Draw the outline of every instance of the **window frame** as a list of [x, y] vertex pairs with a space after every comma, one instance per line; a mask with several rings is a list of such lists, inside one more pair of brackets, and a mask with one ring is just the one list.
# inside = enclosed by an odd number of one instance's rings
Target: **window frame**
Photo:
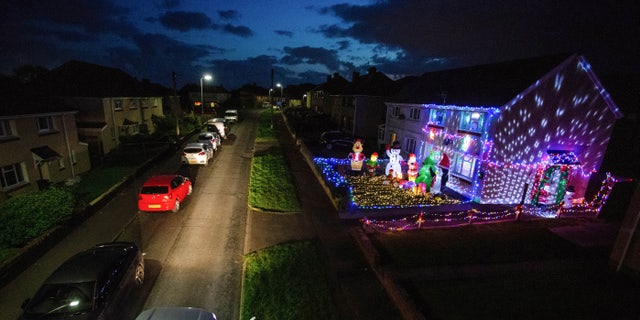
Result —
[[[56, 131], [55, 124], [54, 119], [53, 121], [53, 116], [40, 116], [36, 118], [36, 126], [39, 134], [54, 132]], [[45, 125], [46, 127], [42, 126]]]
[[[27, 182], [26, 175], [24, 171], [24, 167], [22, 163], [16, 163], [0, 167], [0, 189], [7, 190], [23, 184]], [[13, 178], [15, 179], [15, 183], [11, 184], [8, 184], [7, 174], [11, 174], [9, 173], [13, 173]]]

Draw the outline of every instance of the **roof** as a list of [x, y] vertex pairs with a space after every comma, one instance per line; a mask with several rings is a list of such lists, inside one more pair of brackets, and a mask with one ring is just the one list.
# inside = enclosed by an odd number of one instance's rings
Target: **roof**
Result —
[[0, 116], [4, 117], [30, 115], [36, 115], [56, 113], [77, 113], [77, 110], [72, 107], [67, 105], [60, 99], [43, 95], [31, 87], [16, 80], [16, 79], [4, 76], [0, 76], [0, 95], [4, 99], [0, 105]]
[[32, 148], [31, 151], [33, 153], [37, 156], [44, 161], [48, 161], [61, 158], [61, 155], [54, 150], [52, 149], [48, 146], [40, 146], [42, 147]]
[[115, 260], [127, 255], [132, 250], [138, 250], [134, 244], [125, 242], [119, 243], [112, 243], [104, 245], [99, 245], [87, 250], [78, 253], [67, 260], [44, 282], [50, 284], [59, 283], [70, 283], [89, 282], [94, 281], [107, 270], [113, 267]]
[[119, 69], [102, 66], [75, 60], [72, 60], [45, 74], [41, 77], [34, 81], [33, 86], [39, 90], [49, 95], [54, 96], [95, 97], [141, 97], [170, 95], [172, 91], [159, 85], [153, 84], [146, 81], [140, 81]]
[[[146, 186], [159, 185], [165, 185], [171, 182], [177, 175], [156, 175], [158, 176], [153, 176], [146, 180], [147, 181], [143, 184]], [[203, 144], [201, 143], [197, 143], [201, 145]]]
[[405, 103], [428, 103], [483, 106], [484, 105], [499, 106], [503, 105], [568, 58], [572, 54], [558, 54], [496, 63], [425, 73], [421, 76], [398, 80], [402, 86], [398, 93], [391, 98], [390, 102]]

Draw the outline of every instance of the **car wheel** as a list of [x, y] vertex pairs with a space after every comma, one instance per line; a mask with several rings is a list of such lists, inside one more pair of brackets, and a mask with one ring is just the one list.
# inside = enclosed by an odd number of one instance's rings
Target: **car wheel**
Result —
[[188, 191], [187, 195], [191, 195], [193, 190], [193, 186], [191, 185], [189, 185], [188, 190]]
[[176, 199], [174, 207], [172, 210], [173, 213], [175, 213], [179, 211], [180, 207], [180, 203], [179, 199]]
[[135, 275], [135, 280], [137, 285], [139, 286], [143, 285], [144, 281], [144, 268], [143, 264], [140, 263], [136, 268]]

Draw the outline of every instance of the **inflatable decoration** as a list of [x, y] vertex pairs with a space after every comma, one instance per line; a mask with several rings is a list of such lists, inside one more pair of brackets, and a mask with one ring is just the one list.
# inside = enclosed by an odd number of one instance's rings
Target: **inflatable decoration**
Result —
[[365, 165], [368, 173], [370, 177], [376, 176], [376, 172], [380, 167], [378, 160], [378, 154], [377, 152], [373, 152], [370, 157], [366, 162], [365, 160]]
[[431, 155], [424, 160], [423, 165], [418, 172], [418, 176], [415, 181], [420, 187], [423, 193], [431, 192], [431, 188], [435, 180], [437, 172], [436, 162]]
[[363, 162], [365, 158], [364, 154], [362, 153], [363, 149], [363, 147], [361, 139], [357, 139], [354, 144], [352, 148], [352, 152], [350, 153], [348, 157], [351, 162], [351, 170], [354, 171], [361, 171], [363, 166]]
[[396, 140], [391, 147], [388, 144], [386, 147], [386, 154], [389, 158], [389, 162], [385, 169], [385, 175], [389, 175], [391, 169], [397, 176], [402, 174], [401, 162], [405, 159], [400, 155], [401, 149], [400, 145]]

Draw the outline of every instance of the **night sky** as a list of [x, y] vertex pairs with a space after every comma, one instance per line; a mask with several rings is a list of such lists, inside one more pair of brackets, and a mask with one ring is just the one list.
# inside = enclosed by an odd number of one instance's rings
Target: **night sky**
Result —
[[472, 1], [466, 0], [313, 1], [303, 0], [245, 0], [235, 1], [174, 0], [6, 0], [0, 4], [0, 73], [10, 75], [18, 66], [31, 65], [53, 69], [70, 60], [77, 60], [118, 68], [139, 79], [146, 79], [170, 87], [174, 71], [178, 87], [198, 82], [203, 73], [211, 73], [214, 78], [213, 83], [232, 90], [250, 82], [265, 87], [271, 86], [271, 70], [274, 69], [274, 81], [287, 85], [307, 82], [317, 84], [324, 82], [329, 74], [337, 72], [349, 79], [355, 70], [363, 74], [372, 66], [394, 79], [426, 72], [559, 53], [583, 53], [597, 74], [640, 71], [640, 11], [637, 1], [555, 0]]

